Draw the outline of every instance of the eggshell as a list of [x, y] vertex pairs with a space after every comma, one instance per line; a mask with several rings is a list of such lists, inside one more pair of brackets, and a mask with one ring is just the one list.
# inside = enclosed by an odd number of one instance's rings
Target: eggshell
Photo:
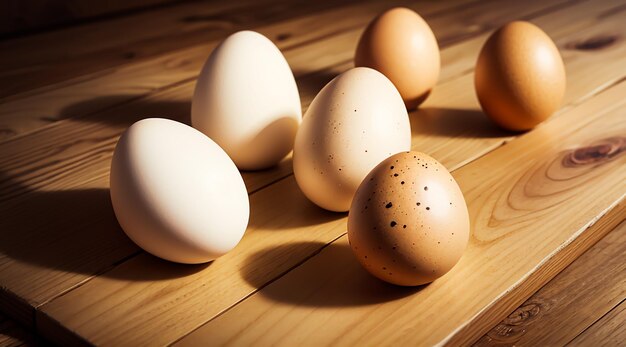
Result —
[[352, 250], [365, 269], [380, 279], [397, 285], [414, 286], [431, 282], [448, 272], [460, 259], [468, 243], [470, 228], [468, 211], [462, 192], [454, 179], [444, 166], [426, 154], [418, 152], [402, 152], [385, 159], [370, 172], [358, 188], [351, 206], [348, 219], [348, 236]]
[[437, 41], [429, 25], [415, 12], [407, 8], [393, 8], [381, 14], [370, 23], [360, 38], [355, 55], [355, 66], [361, 66], [373, 68], [379, 71], [389, 78], [399, 91], [408, 109], [413, 109], [423, 102], [437, 82], [440, 70], [440, 55]]
[[354, 68], [338, 76], [326, 85], [313, 100], [304, 117], [303, 122], [296, 136], [293, 159], [295, 177], [300, 188], [308, 198], [322, 208], [333, 211], [343, 212], [348, 210], [353, 196], [359, 184], [371, 169], [382, 160], [392, 154], [410, 149], [411, 143], [411, 133], [408, 115], [399, 94], [390, 81], [380, 73], [370, 68]]
[[242, 178], [235, 165], [218, 145], [200, 132], [186, 125], [170, 120], [153, 118], [139, 121], [131, 126], [121, 137], [115, 149], [110, 171], [110, 193], [115, 214], [123, 230], [138, 245], [149, 253], [171, 261], [183, 263], [202, 263], [210, 261], [224, 254], [236, 246], [244, 234], [249, 219], [249, 205], [247, 192]]
[[531, 129], [546, 119], [558, 109], [565, 95], [566, 77], [563, 62], [558, 49], [550, 38], [538, 27], [528, 22], [516, 21], [507, 24], [492, 34], [481, 50], [475, 69], [475, 85], [477, 95], [483, 110], [491, 119], [501, 127], [509, 130], [518, 131]]
[[295, 80], [286, 60], [279, 50], [269, 39], [258, 33], [250, 31], [240, 31], [228, 37], [212, 52], [199, 75], [192, 102], [192, 125], [211, 138], [224, 149], [240, 169], [249, 170], [263, 169], [275, 165], [292, 150], [296, 132], [301, 120], [301, 105]]

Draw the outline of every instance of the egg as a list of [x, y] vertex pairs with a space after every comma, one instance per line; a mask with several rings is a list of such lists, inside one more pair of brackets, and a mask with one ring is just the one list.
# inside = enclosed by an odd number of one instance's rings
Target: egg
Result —
[[286, 60], [277, 47], [267, 37], [252, 31], [240, 31], [230, 36], [217, 46], [204, 65], [197, 81], [192, 101], [192, 125], [211, 138], [224, 149], [241, 170], [257, 170], [270, 167], [278, 163], [292, 150], [295, 136], [302, 117], [300, 100], [294, 76]]
[[360, 38], [355, 55], [355, 66], [369, 67], [378, 70], [391, 80], [399, 91], [408, 109], [414, 109], [425, 100], [437, 82], [440, 70], [440, 55], [437, 40], [428, 24], [415, 12], [407, 8], [393, 8], [376, 17], [368, 26]]
[[431, 157], [423, 153], [412, 151], [396, 154], [384, 160], [373, 169], [362, 182], [355, 195], [348, 215], [348, 235], [351, 249], [364, 268], [378, 278], [397, 285], [410, 286], [422, 285], [431, 282], [447, 273], [460, 259], [468, 243], [470, 232], [469, 214], [462, 192], [454, 179], [444, 166]]
[[475, 83], [476, 93], [485, 114], [501, 127], [508, 130], [519, 131], [531, 129], [546, 119], [558, 109], [564, 97], [566, 85], [566, 75], [563, 61], [556, 46], [549, 36], [536, 26], [528, 22], [516, 21], [505, 25], [491, 35], [482, 48], [475, 69]]
[[411, 133], [408, 115], [399, 93], [385, 76], [375, 70], [367, 68], [353, 68], [334, 78], [318, 93], [307, 110], [295, 140], [293, 159], [294, 174], [298, 185], [304, 194], [317, 205], [325, 209], [338, 212], [344, 212], [348, 210], [354, 194], [359, 184], [372, 168], [382, 160], [392, 154], [410, 149], [411, 143]]
[[241, 239], [247, 226], [249, 215], [249, 205], [248, 196], [244, 182], [234, 163], [216, 143], [192, 127], [171, 120], [152, 118], [139, 121], [128, 128], [120, 138], [115, 148], [110, 171], [110, 195], [115, 214], [120, 225], [129, 238], [146, 251], [163, 259], [181, 263], [203, 263], [213, 260], [234, 248]]

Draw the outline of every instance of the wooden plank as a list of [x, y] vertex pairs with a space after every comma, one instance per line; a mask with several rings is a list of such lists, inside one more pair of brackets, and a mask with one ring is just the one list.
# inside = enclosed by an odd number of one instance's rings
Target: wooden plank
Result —
[[[1, 132], [4, 138], [33, 129], [60, 119], [78, 117], [121, 104], [157, 91], [162, 88], [186, 81], [191, 81], [198, 73], [207, 56], [217, 43], [214, 41], [151, 59], [123, 65], [114, 69], [102, 70], [90, 75], [84, 75], [75, 79], [20, 95], [17, 99], [14, 98], [0, 106]], [[262, 26], [255, 28], [272, 38], [282, 37], [277, 43], [280, 48], [287, 48], [303, 44], [355, 26], [352, 20], [338, 20], [346, 17], [348, 13], [355, 12], [357, 16], [347, 18], [360, 18], [361, 21], [388, 6], [380, 2], [375, 2], [361, 7], [349, 6], [327, 11], [320, 16], [313, 14], [309, 16], [267, 26]]]
[[[158, 282], [139, 282], [132, 280], [138, 276], [158, 276], [163, 273], [175, 273], [181, 270], [143, 254], [126, 262], [42, 307], [43, 314], [38, 317], [38, 328], [45, 336], [62, 341], [67, 331], [61, 331], [49, 324], [50, 317], [95, 344], [115, 344], [120, 342], [164, 344], [217, 315], [234, 303], [245, 298], [256, 289], [318, 251], [345, 231], [345, 214], [333, 214], [322, 211], [306, 200], [298, 190], [293, 177], [289, 177], [251, 196], [251, 222], [246, 235], [238, 247], [209, 266], [175, 279], [168, 278]], [[483, 177], [478, 183], [496, 179], [496, 174], [519, 171], [525, 167], [517, 161], [536, 162], [528, 157], [543, 152], [546, 156], [555, 154], [553, 150], [545, 150], [559, 140], [562, 146], [580, 146], [592, 140], [599, 132], [604, 136], [622, 129], [625, 125], [615, 112], [602, 117], [607, 100], [615, 101], [615, 109], [626, 101], [619, 98], [626, 89], [626, 82], [581, 107], [567, 117], [562, 116], [521, 138], [522, 142], [513, 149], [522, 147], [535, 150], [519, 156], [510, 165], [487, 174], [462, 168], [459, 172], [469, 172], [456, 176], [465, 190], [467, 199], [476, 206], [490, 206], [493, 201], [482, 201], [479, 187], [473, 187], [470, 178]], [[566, 222], [556, 219], [564, 223], [562, 233], [547, 239], [543, 251], [552, 251], [567, 240], [572, 232], [578, 232], [605, 208], [615, 203], [624, 193], [621, 186], [606, 187], [602, 184], [590, 198], [593, 202], [588, 212]], [[607, 186], [612, 182], [624, 182], [624, 172], [615, 169], [626, 159], [622, 156], [593, 170], [586, 166], [575, 170], [592, 172], [581, 179], [603, 179]], [[564, 180], [564, 188], [569, 188], [567, 196], [584, 193], [584, 187], [569, 186], [579, 182], [579, 179]], [[472, 261], [460, 269], [477, 267], [477, 257], [485, 251], [483, 246], [468, 252]], [[524, 241], [518, 233], [511, 233], [510, 238], [505, 238], [502, 247]], [[555, 225], [542, 220], [529, 219], [523, 223], [534, 227], [539, 224], [547, 228]], [[487, 156], [504, 161], [503, 157], [511, 157], [510, 151], [497, 151]], [[543, 208], [554, 202], [555, 198], [546, 197], [545, 201], [539, 200], [536, 208]], [[528, 261], [514, 266], [528, 266], [539, 261], [529, 256]], [[226, 326], [232, 323], [232, 327], [240, 326], [229, 320], [217, 330], [227, 332]], [[543, 147], [528, 145], [544, 136]], [[479, 166], [496, 166], [496, 159], [490, 159]], [[177, 316], [177, 325], [168, 326], [169, 316]], [[275, 310], [280, 304], [268, 299], [267, 305]], [[572, 210], [571, 202], [566, 200], [561, 207], [566, 210]], [[443, 164], [453, 168], [459, 164], [444, 159]], [[501, 231], [505, 232], [512, 228], [504, 220]], [[463, 312], [469, 314], [468, 309], [477, 309], [484, 306], [469, 305]], [[428, 152], [437, 153], [438, 149], [434, 147], [421, 148]], [[557, 215], [556, 208], [552, 206], [546, 215]], [[502, 281], [495, 289], [503, 289], [508, 283]], [[168, 316], [161, 314], [164, 307], [168, 309]], [[541, 177], [530, 176], [524, 179], [537, 180]], [[150, 329], [159, 330], [158, 336], [151, 333]], [[293, 310], [288, 302], [284, 310]], [[503, 275], [504, 280], [518, 279]], [[555, 129], [562, 129], [558, 134], [553, 134]], [[561, 173], [555, 165], [556, 174]], [[592, 126], [583, 127], [592, 121]], [[555, 197], [563, 200], [562, 194]], [[484, 232], [495, 232], [485, 228]], [[462, 276], [468, 275], [465, 269]]]
[[0, 314], [0, 347], [19, 347], [24, 346], [33, 345], [35, 340], [34, 336], [30, 333], [10, 320], [4, 315]]
[[[75, 139], [89, 135], [109, 144], [110, 151], [120, 132], [133, 122], [146, 116], [166, 116], [175, 115], [176, 119], [186, 121], [189, 110], [188, 102], [193, 88], [193, 81], [154, 94], [150, 97], [126, 105], [100, 112], [93, 117], [94, 124], [79, 122], [63, 122], [23, 139], [15, 139], [11, 142], [5, 142], [5, 148], [17, 150], [3, 153], [7, 161], [3, 162], [4, 174], [18, 182], [0, 184], [0, 201], [14, 196], [22, 190], [12, 187], [13, 183], [18, 183], [31, 189], [66, 189], [72, 186], [56, 185], [53, 177], [45, 176], [33, 166], [35, 165], [41, 170], [50, 171], [50, 165], [60, 161], [57, 156], [51, 155], [47, 140], [53, 138], [57, 147], [64, 148], [75, 146]], [[583, 97], [587, 91], [603, 85], [608, 81], [622, 73], [625, 46], [622, 41], [609, 50], [591, 55], [580, 51], [570, 55], [571, 60], [583, 62], [581, 68], [570, 72], [569, 88], [567, 96], [570, 101]], [[292, 63], [296, 68], [306, 65], [306, 61], [329, 55], [329, 49], [324, 47], [341, 47], [334, 54], [348, 54], [343, 46], [350, 43], [349, 36], [340, 34], [337, 40], [329, 39], [299, 49], [287, 50], [286, 54], [288, 59], [302, 62], [298, 64]], [[350, 62], [313, 75], [309, 75], [299, 79], [303, 105], [307, 105], [315, 94], [332, 76], [348, 67]], [[470, 75], [451, 95], [460, 94], [460, 98], [452, 99], [443, 92], [444, 98], [431, 101], [427, 106], [446, 105], [450, 108], [461, 108], [467, 105], [474, 106], [473, 93], [463, 92], [464, 88], [472, 88]], [[246, 175], [252, 191], [272, 181], [265, 176], [284, 177], [284, 166], [274, 171]], [[443, 50], [444, 62], [448, 60], [453, 61], [463, 51], [454, 46]], [[484, 36], [471, 41], [471, 45], [461, 44], [463, 49], [473, 48], [477, 50], [484, 39]], [[89, 167], [91, 177], [97, 178], [98, 174], [105, 174], [108, 169], [108, 161], [103, 164], [104, 171], [94, 171], [94, 166]], [[611, 64], [603, 64], [602, 70], [598, 72], [598, 67], [588, 65], [602, 59], [613, 61]], [[577, 9], [574, 13], [582, 13], [589, 17], [589, 2]], [[467, 67], [471, 69], [474, 59], [470, 58], [464, 60]], [[537, 21], [548, 24], [549, 16], [543, 16]], [[38, 177], [38, 181], [28, 180], [29, 174]], [[447, 128], [455, 122], [444, 122], [441, 126]], [[575, 83], [578, 78], [585, 78], [585, 83]], [[80, 148], [89, 149], [89, 145], [82, 142]], [[561, 22], [556, 20], [558, 28], [562, 28]], [[586, 73], [591, 67], [595, 73]], [[38, 105], [38, 99], [29, 102]], [[428, 129], [439, 133], [441, 129]], [[42, 152], [36, 147], [46, 147]], [[93, 146], [99, 149], [102, 144], [98, 144]], [[448, 69], [444, 64], [444, 75]], [[589, 80], [589, 76], [593, 76], [596, 80]], [[415, 127], [425, 129], [420, 124]], [[15, 163], [15, 158], [20, 158], [19, 162]], [[417, 119], [426, 117], [422, 114]], [[572, 28], [579, 29], [578, 24]], [[480, 117], [480, 113], [473, 115]]]
[[[112, 215], [107, 192], [109, 159], [116, 139], [130, 117], [142, 118], [145, 114], [168, 116], [174, 107], [181, 107], [179, 86], [158, 93], [159, 100], [154, 102], [150, 100], [123, 106], [123, 111], [116, 109], [107, 110], [105, 114], [110, 116], [107, 124], [63, 122], [60, 127], [48, 128], [36, 133], [7, 142], [1, 147], [3, 168], [0, 186], [3, 213], [13, 218], [2, 219], [2, 229], [14, 231], [0, 234], [3, 257], [0, 261], [1, 277], [5, 289], [0, 303], [4, 309], [28, 323], [31, 316], [24, 304], [14, 304], [14, 292], [23, 297], [26, 303], [35, 307], [89, 279], [93, 275], [137, 253], [137, 249], [120, 231]], [[244, 175], [251, 192], [261, 187], [272, 179], [277, 179], [285, 169], [291, 170], [289, 160], [274, 170]], [[77, 214], [66, 215], [64, 206], [77, 210]], [[35, 216], [30, 213], [43, 209], [45, 213]], [[83, 233], [84, 228], [90, 230], [89, 234]], [[39, 206], [36, 210], [27, 206]], [[42, 170], [50, 173], [42, 175]]]
[[[138, 61], [158, 55], [220, 38], [234, 31], [311, 13], [338, 5], [330, 1], [319, 1], [313, 2], [302, 0], [291, 1], [279, 0], [239, 0], [223, 2], [218, 1], [211, 3], [197, 1], [152, 11], [143, 12], [133, 16], [125, 16], [101, 22], [88, 23], [63, 30], [46, 32], [39, 35], [0, 42], [0, 51], [12, 53], [0, 56], [0, 77], [4, 82], [0, 87], [0, 96], [11, 95], [102, 70], [106, 68], [113, 68], [131, 61]], [[340, 3], [347, 4], [355, 0], [344, 0]]]
[[[213, 42], [138, 63], [125, 65], [114, 69], [105, 70], [57, 85], [27, 93], [16, 99], [12, 99], [0, 106], [0, 138], [6, 138], [32, 130], [60, 119], [76, 118], [137, 99], [164, 88], [189, 81], [189, 91], [186, 95], [190, 99], [194, 79], [215, 43]], [[320, 69], [320, 64], [332, 59], [332, 64], [322, 65], [326, 68], [344, 61], [350, 67], [354, 47], [362, 29], [373, 16], [391, 5], [386, 2], [350, 6], [274, 25], [255, 28], [276, 41], [279, 47], [286, 51], [290, 63], [297, 76]], [[450, 26], [450, 22], [467, 23], [463, 6], [469, 0], [457, 0], [453, 3], [445, 2], [449, 7], [445, 12], [440, 5], [431, 9], [431, 4], [426, 2], [404, 3], [422, 13], [437, 33], [453, 39], [455, 33], [460, 37], [468, 37], [486, 32], [490, 28], [486, 26], [481, 30], [476, 30], [477, 23], [471, 22], [464, 27]], [[476, 14], [489, 13], [495, 25], [520, 16], [529, 16], [559, 7], [563, 0], [553, 3], [534, 1], [522, 7], [516, 3], [496, 8], [504, 10], [492, 11], [493, 2], [481, 2]], [[321, 48], [316, 57], [311, 57], [312, 50], [305, 50], [306, 54], [302, 60], [295, 52], [291, 58], [289, 51], [305, 44], [309, 44], [320, 38], [329, 38], [340, 33], [348, 43], [341, 45], [336, 45], [324, 40], [316, 45]], [[474, 58], [465, 60], [465, 72], [471, 69], [475, 62]], [[317, 76], [318, 84], [331, 78], [326, 74]], [[598, 3], [598, 8], [607, 8], [607, 3]], [[563, 22], [566, 27], [572, 22]], [[581, 19], [581, 23], [587, 23], [586, 19]], [[577, 16], [572, 16], [577, 24]]]
[[[595, 322], [626, 298], [626, 222], [623, 222], [532, 296], [500, 323], [478, 340], [475, 346], [500, 346], [505, 345], [528, 346], [550, 346], [565, 345], [590, 326], [600, 323], [596, 329], [610, 329], [612, 322], [603, 327], [604, 323]], [[619, 345], [606, 343], [601, 345]], [[581, 337], [582, 342], [587, 339]]]
[[625, 327], [626, 319], [626, 301], [622, 301], [622, 302], [588, 329], [578, 336], [567, 345], [572, 347], [579, 346], [590, 346], [594, 345], [599, 346], [618, 346], [626, 341], [626, 331]]
[[[6, 204], [5, 214], [12, 217], [3, 219], [7, 230], [17, 230], [18, 238], [6, 233], [0, 245], [4, 244], [1, 277], [7, 288], [25, 298], [35, 307], [89, 279], [92, 274], [101, 272], [138, 251], [123, 235], [113, 219], [106, 191], [108, 184], [107, 176], [111, 150], [122, 127], [111, 129], [111, 125], [73, 123], [69, 121], [17, 140], [15, 145], [3, 147], [19, 151], [6, 153], [2, 157], [7, 159], [2, 165], [7, 176], [1, 190]], [[448, 165], [453, 167], [498, 146], [505, 140], [510, 138], [512, 134], [499, 132], [481, 118], [481, 112], [470, 111], [478, 106], [472, 96], [471, 79], [461, 79], [462, 84], [452, 83], [442, 85], [427, 104], [427, 109], [412, 117], [412, 125], [415, 130], [414, 143], [417, 148], [431, 153]], [[134, 109], [108, 111], [115, 117], [131, 117], [138, 112], [169, 112], [162, 102], [136, 105]], [[59, 206], [39, 218], [33, 218], [28, 205], [43, 206], [44, 203]], [[68, 200], [75, 201], [68, 206], [85, 205], [93, 208], [77, 207], [80, 212], [69, 217], [58, 211]], [[466, 129], [454, 125], [460, 115], [469, 120]], [[174, 89], [161, 97], [166, 100], [176, 100]], [[28, 243], [29, 252], [22, 252], [27, 240], [40, 240], [37, 244]], [[68, 257], [59, 258], [58, 254], [72, 254], [76, 262], [68, 261]], [[468, 111], [445, 110], [446, 106]], [[86, 228], [92, 232], [88, 235], [80, 231]], [[56, 143], [57, 148], [50, 148], [49, 143]], [[431, 134], [427, 136], [424, 132], [429, 129]], [[8, 171], [12, 166], [16, 171]], [[569, 78], [574, 84], [576, 79]], [[63, 192], [72, 189], [71, 193]]]
[[16, 35], [61, 25], [67, 25], [104, 16], [116, 15], [128, 11], [135, 11], [149, 9], [178, 0], [111, 0], [104, 2], [95, 2], [88, 0], [53, 1], [47, 0], [34, 0], [8, 1], [0, 1], [0, 36]]
[[[239, 271], [249, 284], [262, 289], [179, 341], [181, 346], [210, 343], [218, 345], [296, 345], [304, 343], [314, 345], [466, 345], [482, 335], [481, 326], [493, 319], [498, 307], [521, 301], [580, 254], [617, 225], [626, 215], [626, 150], [626, 123], [623, 118], [625, 83], [621, 83], [574, 109], [453, 172], [454, 176], [464, 193], [469, 209], [472, 228], [470, 243], [461, 261], [446, 275], [429, 285], [413, 288], [385, 285], [367, 274], [358, 264], [352, 255], [345, 235], [297, 268], [265, 287], [244, 271]], [[77, 312], [60, 306], [46, 312], [69, 317]], [[281, 247], [268, 246], [257, 253], [264, 255], [280, 254]], [[82, 288], [59, 300], [67, 305]], [[80, 326], [75, 318], [68, 327], [75, 329]], [[261, 257], [254, 254], [249, 261], [256, 263]], [[604, 215], [610, 222], [598, 222]]]

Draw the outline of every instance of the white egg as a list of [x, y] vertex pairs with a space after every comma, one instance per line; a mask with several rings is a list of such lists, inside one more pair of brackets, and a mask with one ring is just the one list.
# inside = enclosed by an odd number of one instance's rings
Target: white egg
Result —
[[243, 179], [231, 159], [217, 144], [200, 132], [184, 124], [165, 119], [151, 118], [136, 122], [122, 135], [115, 149], [110, 171], [110, 193], [115, 214], [123, 230], [138, 245], [151, 254], [171, 261], [183, 263], [202, 263], [210, 261], [224, 254], [236, 246], [244, 234], [249, 218], [249, 204], [247, 191]]
[[376, 70], [361, 67], [349, 70], [336, 77], [325, 86], [313, 100], [304, 117], [303, 122], [296, 136], [293, 161], [295, 177], [300, 188], [309, 199], [324, 209], [341, 212], [349, 209], [355, 192], [367, 174], [384, 159], [395, 153], [411, 150], [411, 131], [408, 115], [402, 98], [390, 80]]
[[258, 33], [250, 31], [240, 31], [226, 38], [211, 54], [199, 75], [192, 102], [192, 125], [218, 143], [228, 154], [240, 169], [249, 170], [263, 169], [275, 165], [292, 150], [296, 132], [302, 118], [300, 100], [295, 80], [287, 62], [277, 47], [266, 37]]

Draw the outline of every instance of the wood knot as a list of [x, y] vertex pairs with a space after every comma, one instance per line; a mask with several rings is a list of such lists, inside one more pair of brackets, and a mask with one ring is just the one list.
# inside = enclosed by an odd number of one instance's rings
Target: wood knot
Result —
[[[502, 344], [511, 345], [516, 343], [525, 333], [528, 326], [545, 312], [550, 309], [551, 303], [535, 299], [520, 307], [510, 314], [506, 319], [486, 334], [492, 342], [498, 342], [495, 344]], [[494, 345], [492, 343], [487, 345]]]
[[598, 36], [590, 38], [586, 40], [571, 43], [566, 46], [569, 49], [573, 49], [586, 51], [603, 49], [614, 44], [619, 38], [615, 35], [605, 35], [603, 36]]
[[277, 41], [284, 41], [292, 37], [292, 34], [288, 33], [281, 33], [276, 36]]
[[601, 140], [589, 146], [582, 147], [568, 152], [565, 155], [562, 163], [564, 167], [573, 167], [601, 162], [609, 161], [626, 151], [626, 137], [613, 137]]
[[512, 326], [525, 325], [534, 320], [541, 313], [546, 309], [542, 303], [533, 302], [529, 302], [529, 303], [520, 307], [510, 314], [503, 322], [504, 325]]

